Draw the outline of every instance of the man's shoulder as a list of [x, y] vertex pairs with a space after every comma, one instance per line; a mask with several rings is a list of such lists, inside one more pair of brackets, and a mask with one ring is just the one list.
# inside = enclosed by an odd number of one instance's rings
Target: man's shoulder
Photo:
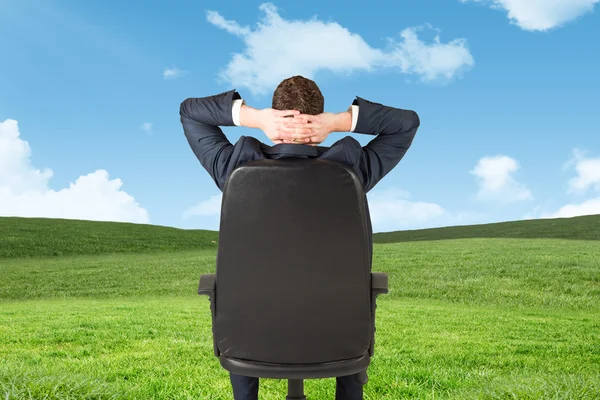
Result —
[[254, 155], [252, 157], [262, 157], [266, 158], [265, 152], [272, 147], [262, 142], [256, 138], [251, 136], [241, 136], [235, 146], [239, 146], [245, 153]]
[[331, 161], [341, 162], [350, 166], [354, 166], [358, 161], [362, 147], [357, 140], [350, 136], [346, 136], [333, 144], [322, 153], [319, 158]]
[[250, 157], [252, 159], [261, 158], [259, 157], [264, 156], [263, 150], [266, 145], [255, 138], [250, 136], [241, 136], [236, 143], [233, 144], [236, 151], [240, 154], [241, 158], [246, 158]]

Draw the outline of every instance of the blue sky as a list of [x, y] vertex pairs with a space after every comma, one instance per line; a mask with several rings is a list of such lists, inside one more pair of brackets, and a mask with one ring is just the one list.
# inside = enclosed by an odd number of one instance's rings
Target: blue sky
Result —
[[[405, 159], [369, 193], [374, 229], [380, 231], [600, 213], [600, 58], [598, 0], [469, 0], [371, 1], [365, 9], [346, 1], [261, 2], [183, 1], [57, 1], [31, 2], [4, 0], [0, 8], [0, 215], [34, 216], [140, 222], [186, 228], [218, 229], [219, 191], [191, 152], [179, 123], [179, 105], [186, 97], [203, 97], [236, 88], [252, 107], [269, 108], [271, 91], [282, 78], [299, 74], [315, 79], [324, 93], [326, 111], [344, 111], [356, 96], [420, 113], [421, 127]], [[262, 132], [233, 126], [224, 130], [233, 143], [243, 134], [269, 142]], [[334, 133], [323, 145], [330, 145], [346, 134]], [[370, 137], [350, 134], [365, 145]]]

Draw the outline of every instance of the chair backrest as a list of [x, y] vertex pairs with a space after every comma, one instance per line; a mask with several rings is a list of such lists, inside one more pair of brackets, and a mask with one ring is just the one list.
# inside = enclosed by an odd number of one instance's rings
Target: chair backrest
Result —
[[216, 272], [215, 314], [216, 320], [215, 335], [220, 352], [225, 357], [275, 364], [314, 364], [346, 360], [366, 355], [369, 347], [372, 333], [370, 280], [372, 235], [365, 193], [356, 175], [347, 167], [341, 164], [322, 160], [284, 159], [252, 161], [237, 168], [229, 177], [223, 192]]

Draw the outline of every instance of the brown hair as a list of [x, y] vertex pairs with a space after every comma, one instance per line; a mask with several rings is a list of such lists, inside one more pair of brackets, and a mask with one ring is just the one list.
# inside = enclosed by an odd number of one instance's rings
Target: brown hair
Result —
[[316, 115], [324, 112], [324, 98], [316, 82], [298, 75], [283, 80], [277, 87], [274, 92], [272, 102], [272, 108], [279, 110], [299, 110], [302, 114]]

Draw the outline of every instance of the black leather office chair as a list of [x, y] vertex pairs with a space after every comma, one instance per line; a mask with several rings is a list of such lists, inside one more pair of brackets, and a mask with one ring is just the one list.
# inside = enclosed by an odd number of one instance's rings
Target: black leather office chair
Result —
[[198, 293], [209, 296], [211, 303], [214, 352], [225, 370], [249, 377], [288, 379], [288, 400], [304, 400], [303, 379], [328, 378], [356, 374], [363, 385], [367, 380], [366, 371], [374, 351], [376, 296], [388, 292], [388, 276], [382, 273], [371, 273], [372, 249], [372, 233], [366, 197], [361, 184], [353, 171], [341, 164], [320, 160], [283, 159], [253, 161], [242, 165], [231, 173], [223, 192], [218, 249], [215, 274], [201, 276]]

